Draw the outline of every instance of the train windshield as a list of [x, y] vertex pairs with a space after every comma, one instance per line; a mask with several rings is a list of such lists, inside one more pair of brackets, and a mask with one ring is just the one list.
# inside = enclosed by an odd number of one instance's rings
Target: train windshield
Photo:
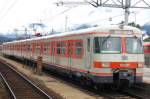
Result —
[[129, 37], [131, 38], [126, 38], [126, 52], [129, 53], [134, 54], [138, 54], [143, 53], [143, 48], [141, 39], [136, 37], [131, 37], [133, 38]]
[[94, 40], [94, 47], [95, 45], [94, 52], [97, 53], [121, 53], [121, 38], [117, 37], [113, 37], [107, 36], [109, 37], [95, 37]]

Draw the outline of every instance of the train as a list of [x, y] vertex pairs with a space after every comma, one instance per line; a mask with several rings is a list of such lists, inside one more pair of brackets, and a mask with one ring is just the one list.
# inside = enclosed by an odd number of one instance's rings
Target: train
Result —
[[142, 83], [143, 79], [144, 56], [143, 49], [142, 34], [140, 30], [136, 28], [128, 26], [121, 26], [115, 25], [117, 26], [102, 26], [94, 27], [86, 29], [67, 32], [40, 37], [35, 38], [16, 41], [8, 42], [3, 43], [2, 51], [3, 55], [11, 56], [15, 57], [19, 59], [25, 59], [29, 60], [36, 61], [39, 56], [43, 58], [43, 67], [51, 69], [64, 74], [71, 78], [76, 79], [81, 83], [89, 84], [93, 85], [108, 85], [112, 87], [110, 88], [117, 89], [122, 87], [120, 86], [128, 86], [137, 83]]
[[146, 68], [147, 66], [149, 69], [150, 65], [150, 42], [144, 42], [143, 46], [144, 44], [144, 53], [145, 57], [144, 55], [145, 61]]
[[2, 45], [0, 45], [0, 53], [2, 49]]

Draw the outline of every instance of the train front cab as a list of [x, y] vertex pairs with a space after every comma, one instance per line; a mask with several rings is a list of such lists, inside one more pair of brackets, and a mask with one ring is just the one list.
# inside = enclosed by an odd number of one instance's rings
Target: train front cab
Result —
[[111, 35], [102, 37], [100, 36], [94, 37], [93, 50], [94, 50], [93, 59], [93, 71], [95, 72], [95, 76], [93, 78], [94, 82], [99, 83], [106, 83], [110, 84], [122, 81], [125, 81], [129, 83], [130, 84], [136, 83], [140, 83], [142, 82], [143, 70], [143, 65], [144, 60], [143, 49], [141, 40], [140, 36], [137, 37], [132, 35], [122, 36]]

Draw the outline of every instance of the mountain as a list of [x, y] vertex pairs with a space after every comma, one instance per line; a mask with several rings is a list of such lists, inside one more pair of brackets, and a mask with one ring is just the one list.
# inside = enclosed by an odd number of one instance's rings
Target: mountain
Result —
[[93, 27], [91, 25], [87, 24], [81, 24], [79, 25], [73, 26], [71, 30], [79, 30], [88, 28]]
[[147, 23], [145, 24], [140, 28], [146, 32], [146, 34], [150, 36], [150, 23]]
[[7, 42], [15, 40], [15, 38], [10, 38], [3, 35], [0, 35], [0, 44], [4, 43], [2, 42]]
[[150, 42], [150, 37], [149, 37], [145, 39], [144, 38], [144, 42]]

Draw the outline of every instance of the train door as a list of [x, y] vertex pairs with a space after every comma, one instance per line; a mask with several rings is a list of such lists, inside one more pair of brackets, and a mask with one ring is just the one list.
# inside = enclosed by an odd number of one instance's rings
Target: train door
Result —
[[92, 60], [91, 56], [92, 58], [91, 51], [91, 38], [87, 38], [86, 41], [86, 57], [85, 55], [86, 59], [85, 57], [86, 64], [85, 65], [86, 69], [90, 69], [91, 67], [91, 58]]
[[35, 59], [35, 43], [32, 43], [32, 58]]
[[72, 60], [73, 56], [73, 47], [74, 49], [73, 45], [74, 47], [73, 40], [69, 40], [68, 43], [68, 61], [69, 69], [71, 69], [73, 58]]
[[54, 41], [52, 41], [51, 46], [51, 61], [54, 65], [55, 64], [55, 60], [56, 50], [56, 42]]

